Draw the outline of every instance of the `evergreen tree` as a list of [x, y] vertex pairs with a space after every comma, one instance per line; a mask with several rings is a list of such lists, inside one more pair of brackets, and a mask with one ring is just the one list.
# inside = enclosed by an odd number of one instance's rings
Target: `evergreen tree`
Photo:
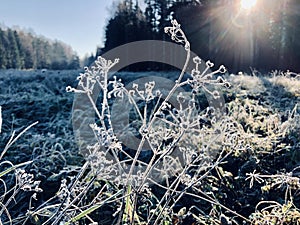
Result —
[[147, 22], [150, 29], [152, 35], [152, 39], [155, 39], [156, 35], [157, 31], [158, 33], [157, 21], [155, 5], [155, 1], [153, 0], [145, 0], [146, 5], [147, 5], [145, 9], [145, 18]]
[[288, 35], [286, 40], [287, 44], [286, 48], [287, 48], [286, 54], [287, 54], [286, 58], [287, 57], [289, 64], [287, 65], [289, 70], [295, 70], [296, 72], [300, 72], [300, 44], [299, 40], [300, 34], [300, 15], [296, 9], [299, 8], [299, 1], [297, 0], [292, 0], [288, 1], [289, 5], [288, 4], [287, 12], [289, 12], [287, 20], [287, 26], [286, 28]]
[[6, 32], [6, 36], [5, 34], [4, 38], [5, 56], [7, 61], [6, 62], [6, 67], [7, 69], [14, 68], [13, 66], [14, 64], [14, 58], [13, 60], [14, 55], [13, 51], [14, 51], [16, 47], [16, 43], [15, 45], [11, 44], [13, 43], [12, 38], [13, 40], [13, 37], [11, 29], [8, 29]]
[[24, 69], [25, 65], [25, 54], [24, 47], [23, 47], [18, 33], [16, 32], [18, 31], [14, 31], [14, 34], [17, 47], [19, 54], [19, 68], [17, 69]]
[[132, 0], [125, 0], [118, 5], [118, 8], [115, 14], [108, 22], [105, 33], [106, 40], [105, 43], [104, 52], [123, 44], [135, 41], [147, 39], [149, 38], [149, 29], [144, 15], [139, 7], [137, 2], [133, 4]]
[[7, 34], [8, 32], [8, 37], [9, 43], [8, 52], [9, 56], [10, 68], [21, 69], [22, 65], [20, 54], [20, 44], [19, 46], [17, 39], [18, 41], [18, 36], [17, 32], [10, 29], [8, 29]]
[[164, 39], [165, 34], [164, 31], [164, 27], [165, 27], [170, 24], [170, 9], [172, 5], [170, 0], [156, 0], [157, 21], [159, 36], [162, 38], [160, 39]]
[[0, 69], [6, 69], [7, 61], [5, 47], [5, 38], [6, 40], [5, 36], [6, 34], [0, 27]]
[[24, 67], [25, 69], [29, 69], [34, 68], [34, 56], [33, 43], [32, 43], [34, 38], [32, 35], [32, 34], [21, 31], [20, 33], [19, 31], [20, 42], [22, 47], [22, 51], [24, 56]]
[[69, 64], [68, 69], [79, 69], [80, 67], [80, 61], [79, 57], [75, 54], [74, 56], [73, 54], [73, 57]]
[[145, 17], [148, 24], [148, 26], [152, 32], [152, 39], [156, 39], [163, 40], [165, 36], [164, 31], [164, 27], [165, 27], [170, 24], [171, 14], [171, 9], [174, 3], [173, 1], [169, 0], [145, 0], [146, 5], [145, 12]]

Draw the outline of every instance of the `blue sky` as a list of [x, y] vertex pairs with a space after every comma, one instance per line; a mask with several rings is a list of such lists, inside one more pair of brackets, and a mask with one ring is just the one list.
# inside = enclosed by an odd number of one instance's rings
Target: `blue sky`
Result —
[[97, 45], [102, 47], [104, 39], [104, 31], [107, 20], [109, 19], [112, 12], [112, 8], [113, 0], [0, 0], [0, 23], [10, 27], [17, 25], [22, 28], [31, 29], [38, 35], [42, 35], [48, 38], [62, 41], [72, 46], [81, 58], [86, 54], [95, 53]]

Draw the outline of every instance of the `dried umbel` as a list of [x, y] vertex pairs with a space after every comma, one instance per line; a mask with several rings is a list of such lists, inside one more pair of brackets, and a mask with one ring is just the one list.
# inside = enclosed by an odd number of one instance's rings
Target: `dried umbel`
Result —
[[[204, 112], [196, 98], [197, 93], [203, 90], [217, 100], [221, 97], [217, 90], [211, 91], [209, 85], [230, 87], [228, 82], [218, 75], [226, 72], [224, 66], [213, 72], [209, 72], [213, 65], [210, 61], [206, 62], [203, 71], [200, 71], [201, 58], [197, 57], [192, 59], [195, 66], [188, 78], [183, 79], [186, 67], [190, 60], [190, 45], [177, 20], [172, 20], [172, 27], [166, 27], [165, 30], [175, 42], [184, 45], [186, 52], [186, 62], [176, 81], [169, 84], [166, 90], [158, 89], [163, 80], [155, 80], [142, 83], [141, 79], [132, 82], [132, 86], [127, 86], [116, 76], [110, 79], [109, 70], [118, 63], [119, 59], [112, 61], [99, 56], [91, 68], [85, 68], [85, 72], [78, 77], [78, 88], [66, 87], [67, 92], [74, 92], [79, 95], [86, 95], [89, 103], [96, 115], [96, 123], [89, 124], [94, 135], [94, 139], [97, 144], [91, 143], [85, 148], [89, 159], [93, 158], [91, 165], [100, 171], [110, 171], [110, 174], [115, 174], [115, 179], [112, 175], [109, 179], [121, 181], [119, 177], [125, 175], [124, 184], [131, 182], [137, 177], [137, 172], [145, 176], [140, 185], [144, 185], [150, 181], [148, 178], [165, 179], [173, 176], [194, 160], [212, 161], [216, 154], [203, 154], [199, 157], [201, 147], [208, 132], [215, 123], [205, 121], [209, 111], [212, 117], [216, 117], [218, 111], [212, 108]], [[127, 107], [134, 112], [130, 122], [122, 120], [120, 116], [112, 113], [117, 110], [118, 115], [128, 111]], [[120, 129], [122, 122], [126, 127], [125, 131], [134, 133], [134, 140], [126, 142], [124, 138], [128, 134], [115, 129]], [[167, 158], [173, 162], [174, 167], [165, 166]], [[98, 172], [103, 177], [107, 177], [107, 173]], [[187, 87], [191, 91], [185, 91], [182, 87]], [[95, 93], [100, 93], [100, 97], [92, 95]], [[209, 147], [205, 147], [203, 152], [208, 151]], [[136, 142], [135, 146], [128, 142]], [[99, 163], [95, 163], [95, 159], [99, 159]], [[101, 103], [97, 103], [99, 97]]]
[[[212, 72], [213, 64], [209, 61], [202, 63], [201, 59], [196, 56], [191, 59], [190, 44], [177, 21], [173, 19], [171, 28], [166, 26], [165, 30], [175, 42], [184, 46], [186, 57], [185, 62], [180, 73], [175, 81], [160, 77], [138, 78], [130, 83], [126, 82], [116, 74], [112, 76], [109, 71], [122, 60], [117, 59], [112, 61], [99, 56], [91, 68], [85, 68], [85, 72], [78, 77], [78, 88], [66, 87], [67, 92], [76, 92], [77, 105], [74, 109], [75, 118], [76, 132], [83, 135], [79, 141], [84, 142], [83, 148], [87, 161], [85, 165], [91, 168], [92, 176], [113, 183], [117, 189], [123, 190], [123, 199], [115, 202], [119, 205], [115, 215], [119, 215], [119, 221], [128, 224], [139, 223], [141, 215], [138, 215], [137, 211], [145, 213], [149, 224], [157, 224], [162, 220], [173, 220], [165, 214], [166, 210], [171, 212], [176, 204], [187, 191], [193, 189], [200, 190], [203, 180], [216, 168], [234, 151], [238, 148], [242, 149], [246, 148], [241, 140], [244, 134], [243, 129], [226, 115], [224, 100], [218, 88], [222, 87], [229, 88], [229, 84], [222, 76], [226, 71], [224, 65]], [[154, 194], [150, 188], [157, 185], [164, 190], [160, 199], [153, 199]], [[202, 106], [198, 96], [204, 93], [210, 106]], [[188, 64], [195, 66], [191, 71], [187, 71]], [[151, 196], [152, 200], [147, 202], [144, 195]]]
[[21, 190], [25, 191], [38, 192], [42, 192], [43, 190], [39, 187], [40, 183], [40, 181], [35, 181], [34, 179], [34, 175], [32, 174], [26, 173], [26, 171], [22, 169], [16, 169], [15, 174], [17, 182], [17, 184], [20, 188]]

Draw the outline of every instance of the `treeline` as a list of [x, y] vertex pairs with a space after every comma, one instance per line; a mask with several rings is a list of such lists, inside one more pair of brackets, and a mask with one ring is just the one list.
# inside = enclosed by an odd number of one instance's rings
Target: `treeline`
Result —
[[[144, 0], [146, 7], [142, 10], [137, 1], [129, 0], [123, 0], [118, 4], [114, 14], [108, 22], [105, 31], [106, 40], [103, 48], [97, 50], [96, 56], [108, 51], [120, 45], [133, 41], [153, 39], [162, 40], [171, 40], [164, 33], [164, 26], [170, 26], [171, 19], [176, 18], [181, 25], [191, 43], [192, 50], [204, 60], [212, 60], [217, 64], [223, 64], [234, 73], [240, 70], [247, 70], [251, 67], [256, 69], [268, 71], [274, 69], [288, 70], [300, 71], [300, 43], [298, 40], [300, 33], [300, 15], [297, 10], [300, 6], [300, 3], [296, 0], [271, 0], [257, 1], [257, 5], [252, 10], [245, 10], [240, 8], [240, 0]], [[90, 60], [94, 59], [90, 56]]]
[[78, 69], [80, 66], [80, 60], [76, 53], [72, 49], [71, 47], [59, 41], [53, 41], [43, 37], [38, 36], [29, 32], [7, 28], [0, 28], [0, 69], [43, 69], [41, 68], [57, 70], [68, 69]]

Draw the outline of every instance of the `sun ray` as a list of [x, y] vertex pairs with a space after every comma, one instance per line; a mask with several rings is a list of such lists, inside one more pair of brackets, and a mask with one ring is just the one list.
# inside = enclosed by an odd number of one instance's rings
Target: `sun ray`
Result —
[[256, 4], [256, 0], [241, 0], [241, 8], [244, 9], [249, 9], [253, 8]]

